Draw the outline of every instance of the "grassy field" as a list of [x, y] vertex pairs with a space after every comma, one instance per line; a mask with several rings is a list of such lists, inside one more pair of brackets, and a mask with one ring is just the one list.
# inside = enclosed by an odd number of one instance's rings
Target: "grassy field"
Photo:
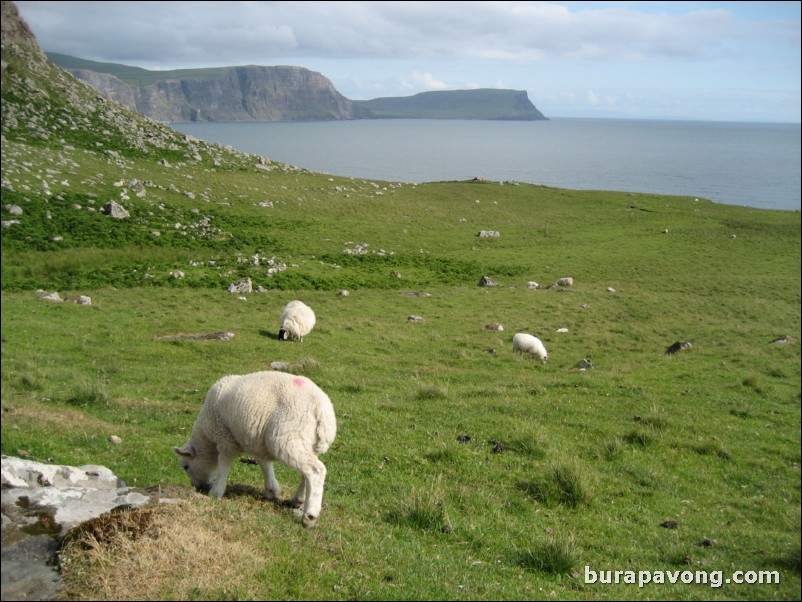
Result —
[[[359, 180], [318, 174], [192, 141], [166, 129], [101, 105], [81, 118], [96, 126], [75, 129], [50, 75], [24, 107], [12, 76], [22, 68], [3, 50], [3, 217], [18, 221], [2, 230], [2, 453], [65, 465], [105, 464], [129, 484], [183, 499], [183, 503], [112, 516], [103, 534], [71, 534], [61, 556], [66, 599], [504, 600], [509, 599], [800, 599], [800, 214], [715, 204], [703, 199], [563, 189], [482, 181], [411, 184]], [[338, 419], [338, 439], [323, 458], [328, 474], [319, 527], [308, 530], [284, 507], [260, 499], [261, 472], [250, 464], [236, 464], [221, 503], [191, 493], [171, 447], [185, 443], [208, 387], [221, 376], [269, 369], [278, 360], [311, 377], [333, 399]], [[314, 308], [319, 322], [302, 343], [276, 340], [281, 308], [296, 297]], [[512, 354], [511, 338], [521, 330], [542, 338], [550, 354], [546, 366]], [[36, 290], [91, 296], [91, 305], [41, 300]], [[125, 206], [131, 217], [117, 221], [99, 211], [112, 198]], [[173, 338], [221, 331], [236, 333], [230, 342]], [[528, 289], [528, 281], [549, 285], [565, 275], [575, 279], [572, 288]], [[235, 295], [227, 287], [245, 277], [263, 292]], [[297, 475], [276, 467], [286, 497], [297, 485]], [[693, 349], [665, 354], [675, 341], [691, 341]], [[497, 230], [499, 238], [479, 238], [479, 230]], [[498, 286], [477, 286], [484, 275]]]
[[[799, 596], [800, 368], [798, 341], [771, 343], [777, 336], [799, 333], [799, 217], [690, 200], [468, 183], [389, 187], [384, 197], [352, 201], [348, 212], [318, 194], [273, 210], [289, 223], [300, 223], [303, 206], [315, 205], [310, 223], [295, 236], [277, 234], [291, 266], [269, 279], [264, 268], [218, 268], [228, 257], [211, 247], [179, 262], [171, 250], [163, 251], [172, 263], [149, 270], [159, 286], [54, 287], [63, 296], [89, 294], [92, 306], [42, 301], [31, 289], [3, 291], [2, 450], [54, 463], [106, 465], [133, 487], [188, 486], [170, 447], [184, 443], [208, 387], [222, 375], [269, 369], [273, 360], [294, 363], [331, 395], [338, 413], [339, 434], [325, 460], [329, 474], [319, 529], [307, 532], [289, 512], [259, 499], [260, 473], [254, 466], [238, 465], [231, 477], [232, 493], [220, 504], [192, 498], [191, 508], [157, 509], [147, 537], [99, 546], [90, 553], [78, 546], [68, 557], [67, 596], [76, 599], [507, 599], [555, 597], [570, 599], [793, 599]], [[782, 581], [771, 585], [586, 585], [585, 566], [591, 570], [672, 571], [770, 571]], [[28, 265], [51, 263], [44, 284], [64, 284], [112, 255], [118, 272], [143, 258], [132, 252], [87, 250], [87, 265], [77, 250], [65, 255], [23, 254]], [[301, 344], [275, 340], [282, 306], [297, 296], [315, 309], [319, 325]], [[542, 337], [551, 355], [545, 367], [512, 354], [510, 336], [520, 330]], [[222, 286], [191, 286], [207, 270], [222, 281], [251, 274], [267, 290], [240, 298]], [[167, 335], [225, 331], [236, 333], [230, 342], [162, 339]], [[550, 283], [566, 274], [575, 278], [571, 289], [528, 290], [528, 280]], [[387, 252], [346, 256], [353, 240]], [[692, 341], [693, 349], [667, 356], [664, 349], [677, 340]], [[500, 239], [479, 240], [475, 231], [488, 225], [501, 231]], [[4, 280], [24, 263], [4, 254]], [[279, 469], [279, 480], [290, 493], [297, 477]], [[497, 287], [476, 286], [483, 274], [499, 282]], [[179, 268], [191, 274], [180, 281], [167, 276]], [[193, 265], [210, 259], [220, 263], [193, 271]], [[593, 370], [578, 370], [580, 359], [591, 359]], [[309, 286], [285, 289], [282, 279]]]

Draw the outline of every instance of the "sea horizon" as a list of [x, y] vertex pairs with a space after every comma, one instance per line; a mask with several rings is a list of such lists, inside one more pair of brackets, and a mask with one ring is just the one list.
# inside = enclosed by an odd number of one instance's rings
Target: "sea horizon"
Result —
[[493, 181], [527, 183], [567, 189], [602, 190], [705, 198], [719, 203], [780, 210], [800, 210], [800, 123], [575, 117], [551, 117], [545, 120], [517, 121], [398, 119], [315, 121], [182, 122], [169, 124], [178, 132], [320, 173], [373, 180], [414, 183], [469, 180], [477, 177]]

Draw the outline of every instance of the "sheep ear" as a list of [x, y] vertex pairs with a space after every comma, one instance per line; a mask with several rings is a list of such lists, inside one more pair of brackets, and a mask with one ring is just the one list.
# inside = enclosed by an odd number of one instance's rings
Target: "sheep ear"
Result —
[[193, 444], [188, 443], [181, 448], [177, 447], [173, 448], [175, 453], [180, 456], [189, 459], [195, 458], [195, 450]]

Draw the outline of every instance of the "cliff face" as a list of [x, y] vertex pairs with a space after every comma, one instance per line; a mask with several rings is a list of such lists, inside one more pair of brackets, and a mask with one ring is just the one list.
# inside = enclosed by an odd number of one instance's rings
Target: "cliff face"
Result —
[[33, 33], [27, 24], [19, 15], [18, 9], [14, 3], [10, 1], [3, 0], [0, 4], [0, 40], [3, 45], [11, 45], [26, 46], [40, 53], [42, 52]]
[[203, 77], [172, 78], [168, 72], [165, 78], [141, 86], [132, 86], [112, 75], [86, 69], [67, 69], [76, 77], [88, 83], [110, 98], [155, 120], [171, 122], [194, 121], [231, 121], [254, 120], [264, 121], [291, 120], [333, 120], [354, 118], [353, 103], [338, 93], [330, 81], [320, 74], [300, 67], [280, 66], [274, 67], [246, 66], [218, 69]]

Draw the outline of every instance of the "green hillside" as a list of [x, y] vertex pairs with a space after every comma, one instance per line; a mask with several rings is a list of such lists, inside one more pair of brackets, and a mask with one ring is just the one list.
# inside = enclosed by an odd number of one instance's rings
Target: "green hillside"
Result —
[[[607, 191], [578, 191], [486, 180], [413, 184], [325, 175], [194, 139], [106, 100], [25, 45], [2, 45], [2, 305], [2, 453], [54, 464], [106, 466], [132, 487], [175, 501], [139, 511], [121, 511], [69, 536], [58, 558], [64, 600], [521, 600], [800, 600], [801, 352], [802, 243], [800, 213], [721, 205], [705, 199]], [[318, 528], [305, 530], [287, 506], [263, 499], [263, 473], [250, 463], [235, 463], [221, 502], [193, 493], [172, 449], [187, 440], [208, 388], [222, 376], [278, 367], [311, 377], [333, 399], [338, 421], [337, 439], [322, 459], [328, 471]], [[314, 308], [318, 322], [302, 343], [277, 341], [280, 310], [295, 298]], [[517, 331], [540, 336], [550, 354], [546, 365], [512, 353], [511, 339]], [[298, 485], [298, 474], [280, 464], [275, 470], [286, 502]], [[103, 212], [112, 200], [128, 213], [119, 219]], [[248, 277], [252, 292], [230, 292], [232, 284]], [[690, 341], [692, 349], [665, 353], [677, 341]], [[202, 336], [223, 331], [235, 333], [227, 342]], [[573, 287], [554, 285], [561, 277], [573, 277]], [[62, 302], [40, 298], [57, 292]]]
[[132, 87], [138, 87], [166, 80], [181, 80], [198, 81], [220, 79], [224, 78], [228, 68], [185, 69], [160, 71], [156, 70], [149, 70], [137, 67], [114, 63], [97, 62], [58, 53], [49, 52], [45, 54], [51, 62], [63, 69], [72, 70], [87, 70], [112, 75]]

